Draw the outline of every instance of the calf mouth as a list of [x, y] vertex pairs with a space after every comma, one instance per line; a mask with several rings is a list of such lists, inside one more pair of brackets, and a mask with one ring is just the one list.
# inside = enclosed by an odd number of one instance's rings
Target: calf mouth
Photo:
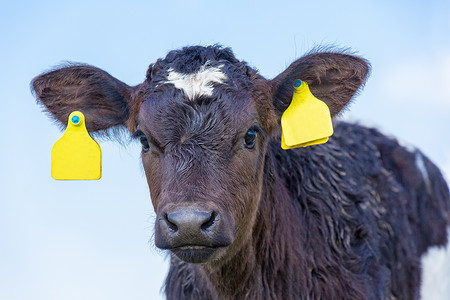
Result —
[[224, 249], [224, 247], [212, 247], [206, 246], [190, 245], [185, 246], [177, 247], [170, 249], [171, 252], [181, 260], [185, 262], [199, 264], [208, 262], [218, 257]]

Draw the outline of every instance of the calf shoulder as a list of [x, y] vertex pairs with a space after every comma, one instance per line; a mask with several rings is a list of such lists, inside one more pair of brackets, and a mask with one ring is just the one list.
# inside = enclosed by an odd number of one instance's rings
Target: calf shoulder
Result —
[[431, 245], [444, 245], [446, 241], [446, 227], [449, 217], [450, 198], [448, 188], [438, 168], [424, 155], [418, 150], [402, 146], [396, 139], [385, 136], [375, 129], [338, 121], [335, 128], [335, 133], [326, 144], [286, 151], [280, 150], [277, 139], [271, 143], [269, 153], [277, 161], [276, 166], [279, 181], [286, 186], [299, 209], [301, 217], [307, 225], [307, 241], [311, 251], [309, 255], [315, 256], [316, 268], [324, 268], [332, 262], [343, 267], [340, 273], [350, 272], [365, 283], [368, 298], [382, 298], [390, 296], [388, 291], [382, 296], [379, 290], [389, 290], [392, 296], [410, 299], [419, 298], [420, 274], [420, 257]]

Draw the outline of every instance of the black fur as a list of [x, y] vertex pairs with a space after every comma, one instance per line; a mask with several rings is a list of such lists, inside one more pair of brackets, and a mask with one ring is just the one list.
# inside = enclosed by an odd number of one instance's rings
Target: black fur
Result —
[[[92, 130], [103, 130], [116, 126], [125, 126], [132, 132], [139, 128], [140, 135], [146, 135], [152, 150], [143, 152], [142, 157], [153, 204], [157, 213], [155, 241], [163, 248], [172, 250], [170, 270], [166, 280], [165, 291], [169, 299], [419, 299], [421, 273], [420, 258], [430, 246], [441, 246], [447, 243], [446, 227], [450, 222], [450, 202], [449, 189], [438, 168], [419, 150], [408, 150], [392, 138], [386, 137], [377, 130], [337, 121], [334, 134], [326, 144], [285, 151], [280, 148], [279, 118], [291, 101], [294, 79], [306, 80], [315, 95], [327, 103], [333, 116], [338, 114], [359, 90], [367, 78], [371, 67], [364, 59], [344, 53], [328, 52], [312, 52], [296, 61], [273, 80], [266, 80], [244, 62], [237, 60], [229, 48], [193, 46], [173, 51], [149, 67], [145, 82], [135, 87], [130, 87], [103, 71], [89, 66], [72, 66], [38, 76], [32, 83], [36, 95], [56, 119], [64, 123], [69, 112], [76, 109], [84, 112]], [[215, 212], [215, 229], [208, 237], [200, 236], [215, 254], [199, 264], [186, 263], [178, 258], [170, 236], [163, 228], [166, 213], [185, 209]], [[213, 95], [189, 99], [166, 80], [169, 70], [187, 74], [196, 72], [205, 64], [215, 67], [220, 66], [228, 79], [222, 84], [214, 84]], [[259, 128], [254, 149], [246, 149], [242, 141], [247, 131], [255, 126]], [[195, 250], [186, 250], [185, 257], [198, 255], [199, 244], [190, 244], [189, 237], [183, 237], [181, 246], [188, 246]]]
[[[259, 230], [254, 230], [256, 259], [261, 265], [261, 271], [268, 282], [279, 280], [271, 294], [261, 285], [257, 299], [378, 299], [418, 299], [420, 290], [420, 257], [429, 246], [446, 245], [446, 227], [450, 205], [448, 188], [438, 169], [418, 150], [411, 152], [399, 145], [397, 141], [381, 134], [377, 130], [340, 122], [336, 127], [334, 135], [327, 144], [307, 148], [284, 151], [280, 149], [278, 138], [271, 140], [266, 158], [265, 187], [259, 210]], [[201, 285], [194, 280], [204, 281], [201, 267], [177, 261], [173, 263], [166, 284], [166, 292], [169, 299], [183, 299], [174, 296], [189, 290], [195, 291], [196, 295], [207, 293], [208, 287], [198, 290]], [[284, 253], [278, 253], [284, 244], [288, 244], [297, 249], [295, 258], [304, 268], [290, 271], [289, 256], [279, 261], [271, 258]], [[432, 179], [432, 186], [427, 190], [427, 183], [415, 164], [417, 155], [421, 155], [425, 161], [426, 169]], [[299, 220], [278, 221], [276, 213], [267, 209], [290, 210]], [[184, 299], [196, 299], [193, 293]], [[181, 269], [184, 276], [175, 276]], [[273, 243], [278, 237], [280, 245]], [[236, 270], [223, 270], [228, 274]]]

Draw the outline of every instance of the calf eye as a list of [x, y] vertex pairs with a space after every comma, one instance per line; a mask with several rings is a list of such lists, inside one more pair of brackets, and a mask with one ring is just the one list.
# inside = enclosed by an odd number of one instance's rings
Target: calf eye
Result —
[[244, 137], [244, 146], [249, 149], [250, 149], [254, 148], [256, 140], [257, 132], [254, 130], [256, 129], [249, 129]]
[[142, 144], [142, 148], [143, 152], [147, 152], [151, 149], [150, 148], [147, 138], [143, 132], [139, 130], [132, 135], [137, 138], [138, 138], [141, 144]]

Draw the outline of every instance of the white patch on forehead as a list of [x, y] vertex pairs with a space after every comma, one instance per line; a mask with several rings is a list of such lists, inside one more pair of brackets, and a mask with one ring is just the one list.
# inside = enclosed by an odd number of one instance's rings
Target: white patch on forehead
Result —
[[207, 66], [210, 64], [206, 63], [195, 73], [189, 74], [178, 73], [171, 68], [168, 71], [168, 75], [166, 83], [171, 83], [178, 89], [182, 90], [188, 97], [188, 98], [192, 100], [196, 97], [201, 96], [212, 96], [213, 90], [213, 83], [223, 83], [227, 78], [226, 74], [222, 72], [223, 65], [215, 67]]

